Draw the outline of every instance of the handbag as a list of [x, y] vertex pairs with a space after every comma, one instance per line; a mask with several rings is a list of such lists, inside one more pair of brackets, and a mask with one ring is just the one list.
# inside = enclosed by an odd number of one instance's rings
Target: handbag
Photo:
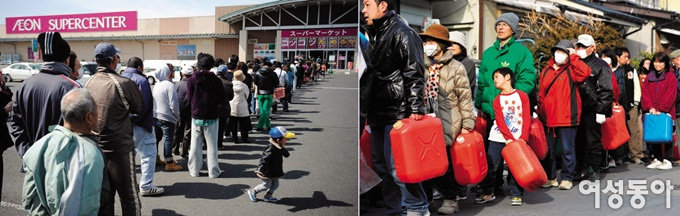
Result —
[[277, 99], [284, 98], [286, 93], [285, 92], [285, 88], [283, 87], [276, 87], [274, 90], [274, 98]]

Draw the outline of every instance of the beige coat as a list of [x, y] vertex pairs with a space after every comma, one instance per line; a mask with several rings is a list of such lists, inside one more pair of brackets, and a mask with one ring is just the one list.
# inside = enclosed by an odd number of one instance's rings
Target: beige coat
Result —
[[[466, 70], [464, 66], [459, 62], [452, 58], [453, 56], [451, 52], [447, 50], [440, 59], [435, 59], [425, 56], [425, 63], [428, 68], [435, 63], [440, 63], [444, 64], [439, 73], [438, 108], [435, 114], [441, 120], [445, 135], [445, 141], [447, 146], [451, 146], [463, 128], [470, 130], [474, 129], [475, 120], [473, 113], [473, 102]], [[429, 69], [426, 75], [429, 78]]]

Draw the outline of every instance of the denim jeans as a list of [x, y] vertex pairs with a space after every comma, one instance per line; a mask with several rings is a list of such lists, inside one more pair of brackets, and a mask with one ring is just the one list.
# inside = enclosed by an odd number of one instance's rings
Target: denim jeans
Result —
[[576, 127], [559, 127], [552, 129], [546, 127], [546, 139], [549, 150], [548, 161], [544, 164], [549, 180], [556, 180], [556, 161], [559, 155], [556, 154], [557, 139], [559, 139], [562, 147], [562, 153], [561, 157], [562, 159], [561, 180], [572, 181], [575, 175], [576, 163], [575, 141], [578, 128]]
[[134, 140], [136, 153], [139, 154], [141, 163], [141, 168], [140, 189], [147, 190], [154, 187], [153, 185], [153, 181], [155, 170], [157, 152], [156, 143], [156, 138], [153, 128], [151, 132], [147, 132], [144, 128], [134, 125], [133, 128], [133, 138]]
[[[488, 173], [486, 177], [483, 181], [481, 186], [483, 195], [493, 194], [493, 190], [497, 185], [497, 175], [488, 175], [497, 172], [497, 170], [503, 168], [503, 162], [502, 151], [506, 144], [492, 141], [489, 141], [489, 146], [487, 154], [488, 167]], [[513, 176], [510, 170], [507, 177], [512, 197], [513, 196], [523, 197], [524, 189], [518, 185]]]
[[191, 145], [189, 150], [188, 169], [191, 176], [198, 177], [203, 164], [202, 151], [202, 144], [205, 142], [207, 146], [207, 161], [209, 177], [214, 178], [218, 177], [221, 172], [218, 163], [217, 143], [218, 129], [218, 123], [217, 119], [211, 124], [207, 126], [199, 126], [194, 123], [192, 118]]
[[252, 191], [256, 194], [263, 191], [267, 191], [265, 197], [271, 197], [279, 185], [279, 178], [273, 178], [269, 179], [260, 179], [264, 182], [255, 187]]
[[173, 161], [172, 150], [174, 143], [174, 137], [173, 137], [176, 126], [176, 124], [168, 121], [163, 120], [155, 119], [156, 126], [160, 127], [162, 131], [162, 134], [164, 146], [164, 158], [166, 162], [171, 162]]
[[372, 149], [376, 149], [372, 153], [373, 163], [378, 175], [382, 177], [383, 181], [383, 186], [382, 190], [384, 199], [387, 206], [387, 210], [386, 214], [399, 214], [403, 213], [403, 208], [407, 211], [424, 213], [428, 212], [428, 205], [427, 197], [420, 183], [404, 183], [397, 179], [392, 152], [392, 146], [390, 138], [390, 132], [393, 126], [391, 123], [386, 125], [371, 125], [372, 131]]

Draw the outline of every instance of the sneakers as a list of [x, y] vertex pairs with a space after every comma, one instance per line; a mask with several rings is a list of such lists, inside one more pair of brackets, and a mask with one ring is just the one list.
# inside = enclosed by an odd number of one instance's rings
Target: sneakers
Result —
[[632, 161], [636, 164], [643, 164], [643, 161], [641, 159], [637, 158], [633, 158]]
[[616, 168], [616, 164], [617, 165], [615, 160], [611, 159], [610, 159], [608, 164], [608, 168]]
[[165, 171], [167, 172], [180, 171], [184, 168], [180, 165], [176, 164], [176, 162], [174, 161], [168, 161], [170, 162], [166, 162], [165, 167]]
[[278, 201], [278, 199], [270, 196], [269, 197], [265, 197], [262, 199], [266, 202], [274, 203]]
[[551, 180], [549, 180], [541, 187], [543, 188], [558, 187], [558, 185], [559, 185], [557, 180], [555, 179]]
[[440, 191], [435, 188], [433, 190], [433, 199], [435, 200], [439, 200], [443, 198], [443, 195]]
[[257, 201], [256, 197], [256, 193], [251, 189], [247, 190], [247, 193], [249, 198], [252, 202], [256, 202]]
[[513, 197], [511, 201], [511, 206], [519, 206], [523, 205], [523, 202], [521, 197]]
[[496, 198], [494, 194], [490, 194], [488, 195], [483, 195], [475, 199], [475, 204], [482, 204], [487, 203], [492, 201]]
[[672, 169], [672, 163], [669, 161], [665, 159], [664, 159], [661, 165], [660, 165], [656, 168], [663, 170], [667, 170]]
[[573, 185], [574, 184], [570, 181], [564, 180], [560, 182], [559, 189], [562, 190], [568, 190], [572, 189]]
[[647, 167], [647, 168], [652, 169], [658, 169], [660, 165], [661, 167], [662, 163], [663, 162], [661, 162], [656, 159], [654, 159]]
[[147, 189], [142, 189], [141, 191], [141, 195], [144, 196], [152, 196], [159, 195], [164, 193], [164, 189], [162, 188], [160, 188], [153, 186], [151, 188]]
[[458, 195], [456, 197], [456, 201], [462, 200], [466, 200], [467, 198], [467, 196], [463, 195], [464, 196]]
[[447, 215], [451, 215], [459, 211], [458, 202], [455, 200], [451, 200], [445, 199], [443, 202], [442, 206], [437, 210], [439, 214]]

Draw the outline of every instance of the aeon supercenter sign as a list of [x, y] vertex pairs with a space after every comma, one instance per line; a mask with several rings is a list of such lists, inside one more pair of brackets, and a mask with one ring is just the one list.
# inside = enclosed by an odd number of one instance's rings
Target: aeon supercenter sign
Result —
[[6, 34], [16, 34], [37, 33], [49, 31], [70, 32], [91, 32], [114, 31], [133, 31], [137, 30], [137, 11], [127, 11], [125, 12], [116, 12], [98, 13], [80, 14], [58, 15], [39, 16], [19, 17], [6, 17]]

